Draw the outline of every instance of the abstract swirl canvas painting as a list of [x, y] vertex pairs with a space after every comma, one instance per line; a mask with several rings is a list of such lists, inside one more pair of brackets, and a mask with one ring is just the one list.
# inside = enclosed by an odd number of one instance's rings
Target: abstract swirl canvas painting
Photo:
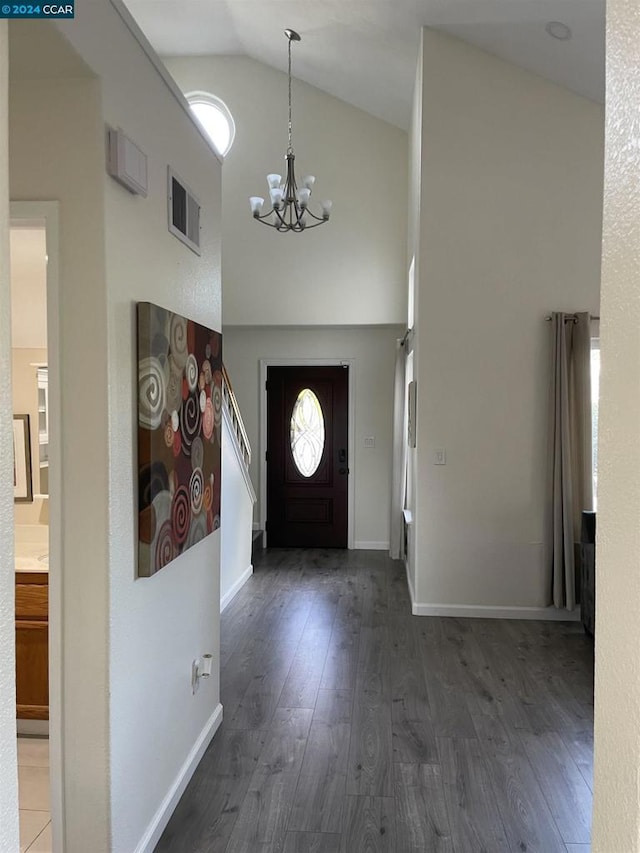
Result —
[[138, 345], [138, 577], [150, 577], [220, 526], [222, 386], [222, 334], [150, 303], [137, 303]]

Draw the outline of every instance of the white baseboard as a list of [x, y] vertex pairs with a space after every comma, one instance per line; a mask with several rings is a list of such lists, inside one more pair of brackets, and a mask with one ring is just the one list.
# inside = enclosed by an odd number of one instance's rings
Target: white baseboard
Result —
[[387, 541], [355, 541], [354, 545], [354, 549], [359, 550], [390, 550], [390, 543], [387, 539]]
[[203, 729], [185, 761], [172, 785], [136, 848], [135, 853], [151, 853], [155, 848], [195, 770], [222, 721], [223, 713], [223, 706], [219, 703]]
[[412, 602], [412, 614], [418, 616], [458, 617], [467, 618], [511, 619], [580, 622], [580, 608], [570, 611], [550, 607], [489, 606], [477, 605], [425, 604], [415, 602], [413, 592], [410, 584], [410, 591]]
[[222, 596], [220, 604], [220, 612], [222, 613], [230, 603], [234, 597], [242, 587], [249, 579], [253, 573], [253, 567], [251, 564], [232, 586], [224, 596]]

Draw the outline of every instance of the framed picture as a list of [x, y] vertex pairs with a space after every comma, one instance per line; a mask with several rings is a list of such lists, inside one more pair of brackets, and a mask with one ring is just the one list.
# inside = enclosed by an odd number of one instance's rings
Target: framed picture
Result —
[[13, 415], [13, 439], [14, 461], [13, 475], [14, 489], [14, 501], [18, 503], [33, 503], [32, 479], [29, 414], [25, 414]]
[[150, 577], [220, 527], [222, 391], [222, 338], [221, 334], [170, 311], [149, 303], [138, 303], [138, 576]]
[[415, 379], [408, 384], [408, 445], [411, 449], [416, 447], [416, 415], [417, 393], [417, 384]]

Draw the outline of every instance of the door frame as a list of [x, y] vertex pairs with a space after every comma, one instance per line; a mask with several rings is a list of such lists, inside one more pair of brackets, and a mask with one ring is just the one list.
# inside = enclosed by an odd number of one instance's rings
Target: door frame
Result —
[[47, 361], [50, 381], [49, 388], [49, 574], [48, 583], [49, 608], [48, 621], [49, 663], [49, 759], [50, 809], [52, 829], [52, 850], [59, 852], [64, 850], [64, 812], [63, 709], [62, 592], [63, 582], [62, 503], [63, 499], [61, 478], [62, 444], [60, 341], [60, 294], [59, 279], [60, 257], [59, 226], [59, 203], [55, 201], [11, 201], [9, 207], [9, 224], [11, 229], [15, 224], [45, 226], [47, 259], [46, 283], [47, 289]]
[[259, 524], [263, 534], [265, 547], [269, 545], [266, 530], [267, 496], [267, 467], [266, 460], [267, 438], [267, 397], [266, 384], [268, 367], [279, 367], [340, 366], [349, 368], [348, 387], [348, 454], [349, 454], [347, 547], [350, 551], [354, 549], [355, 487], [355, 358], [264, 358], [259, 360], [259, 476], [260, 513]]

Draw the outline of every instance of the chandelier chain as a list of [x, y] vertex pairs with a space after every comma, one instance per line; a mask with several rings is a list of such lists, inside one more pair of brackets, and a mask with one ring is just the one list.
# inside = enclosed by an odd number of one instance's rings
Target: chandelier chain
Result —
[[292, 88], [291, 65], [291, 37], [288, 40], [288, 149], [288, 153], [293, 153], [292, 138]]

